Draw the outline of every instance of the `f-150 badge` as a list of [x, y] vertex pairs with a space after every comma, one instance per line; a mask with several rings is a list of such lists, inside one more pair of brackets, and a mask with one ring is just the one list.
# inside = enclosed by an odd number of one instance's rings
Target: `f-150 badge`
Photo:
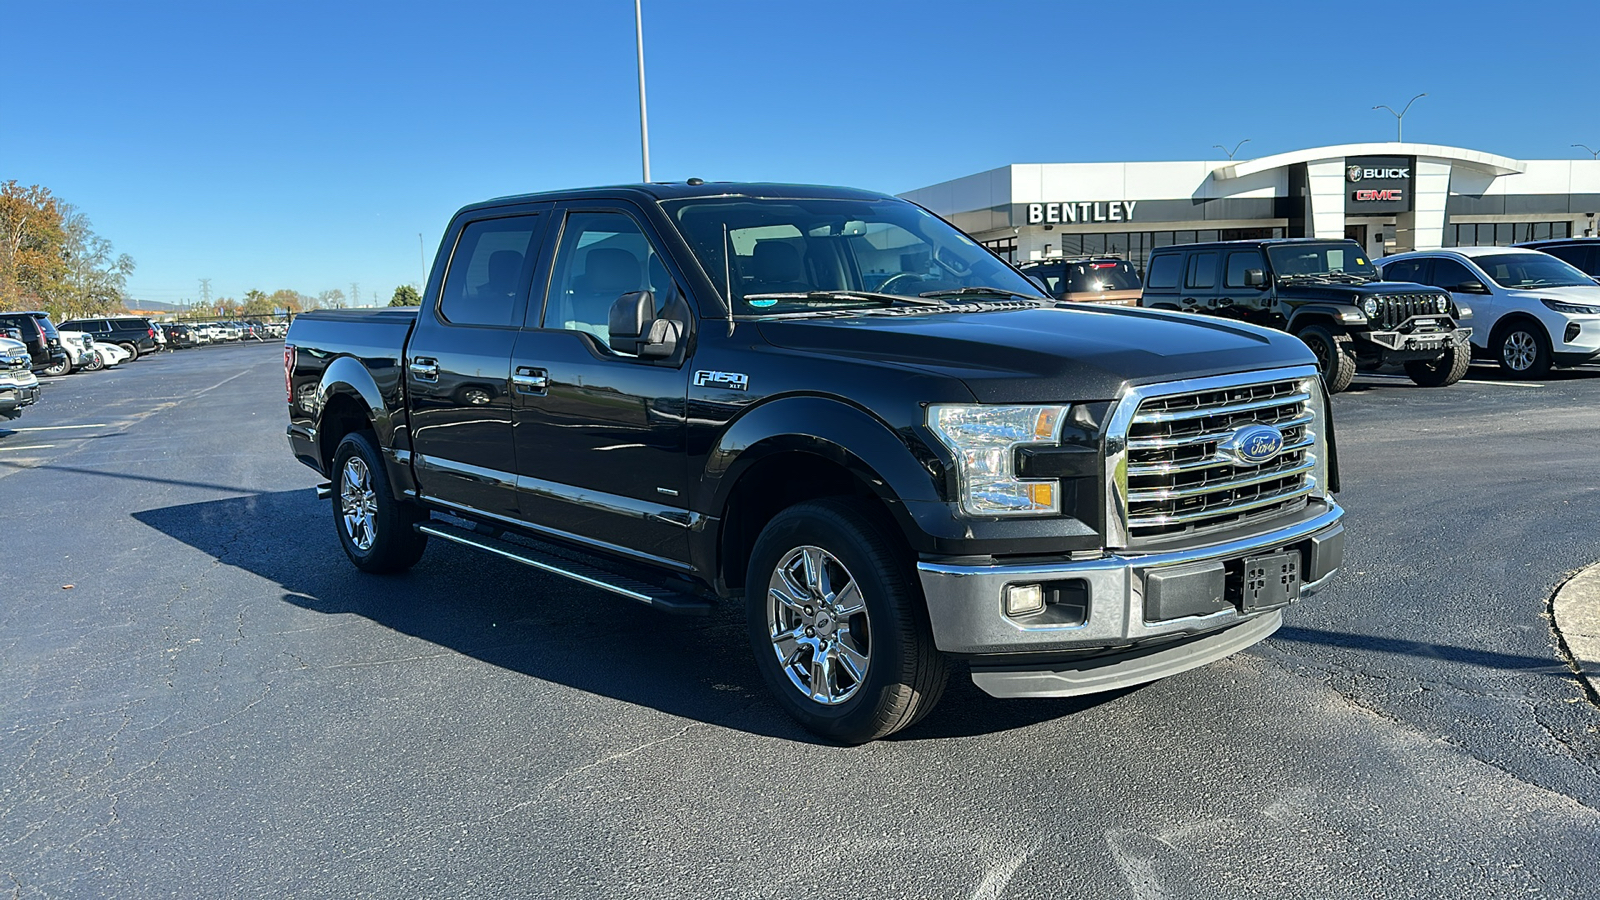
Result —
[[744, 373], [739, 373], [703, 370], [699, 370], [694, 373], [694, 385], [698, 387], [705, 387], [720, 388], [741, 391], [748, 391], [748, 375]]

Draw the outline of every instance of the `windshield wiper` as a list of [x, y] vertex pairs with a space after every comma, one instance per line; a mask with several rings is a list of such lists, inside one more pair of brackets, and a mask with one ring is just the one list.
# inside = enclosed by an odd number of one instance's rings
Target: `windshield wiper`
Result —
[[918, 295], [919, 297], [941, 299], [968, 296], [1013, 297], [1038, 302], [1045, 302], [1044, 298], [1004, 289], [985, 286], [970, 286], [956, 289], [925, 292]]
[[888, 305], [900, 303], [922, 306], [943, 306], [938, 303], [927, 303], [916, 297], [851, 290], [820, 290], [805, 292], [779, 292], [744, 295], [743, 300], [747, 302], [766, 300], [801, 300], [811, 302], [846, 301], [875, 301]]

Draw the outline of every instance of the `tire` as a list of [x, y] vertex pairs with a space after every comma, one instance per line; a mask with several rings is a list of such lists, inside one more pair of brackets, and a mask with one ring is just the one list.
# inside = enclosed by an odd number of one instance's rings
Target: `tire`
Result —
[[1467, 372], [1471, 361], [1470, 347], [1462, 344], [1452, 344], [1450, 349], [1442, 356], [1434, 360], [1420, 360], [1408, 361], [1403, 365], [1407, 374], [1417, 385], [1424, 387], [1442, 387], [1454, 384], [1463, 378]]
[[1297, 335], [1315, 355], [1327, 389], [1331, 393], [1342, 392], [1348, 388], [1355, 374], [1356, 362], [1349, 335], [1341, 328], [1312, 324], [1299, 331]]
[[425, 510], [394, 498], [373, 434], [366, 432], [355, 432], [344, 437], [336, 450], [332, 472], [335, 480], [331, 506], [340, 543], [353, 564], [362, 571], [378, 574], [404, 571], [417, 563], [426, 547], [428, 537], [412, 527], [427, 517]]
[[88, 361], [84, 367], [84, 371], [99, 371], [105, 369], [105, 362], [98, 349], [92, 349], [88, 355]]
[[1492, 346], [1503, 373], [1514, 377], [1538, 379], [1546, 377], [1551, 369], [1551, 352], [1549, 340], [1542, 326], [1525, 320], [1518, 320], [1496, 329]]
[[74, 370], [70, 357], [63, 360], [58, 364], [47, 367], [41, 370], [41, 374], [50, 377], [64, 376]]
[[140, 355], [137, 345], [132, 343], [120, 343], [117, 345], [129, 353], [129, 357], [127, 362], [132, 362], [138, 360]]
[[858, 502], [830, 499], [797, 504], [778, 514], [764, 527], [753, 548], [746, 577], [747, 630], [758, 668], [780, 706], [810, 732], [844, 744], [858, 744], [881, 738], [913, 724], [935, 706], [948, 678], [946, 659], [934, 646], [917, 580], [889, 533]]

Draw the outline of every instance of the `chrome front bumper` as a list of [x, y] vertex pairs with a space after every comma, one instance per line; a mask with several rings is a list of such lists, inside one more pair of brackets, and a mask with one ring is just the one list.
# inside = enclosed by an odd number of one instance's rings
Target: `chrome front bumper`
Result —
[[[1203, 614], [1153, 620], [1147, 616], [1147, 586], [1176, 577], [1217, 578], [1226, 563], [1281, 551], [1301, 552], [1302, 595], [1316, 589], [1337, 570], [1343, 559], [1343, 510], [1331, 500], [1313, 502], [1322, 509], [1293, 524], [1244, 539], [1194, 549], [1149, 553], [1114, 553], [1091, 560], [1029, 565], [967, 565], [920, 562], [917, 569], [926, 600], [935, 644], [943, 652], [978, 656], [1057, 653], [1127, 647], [1154, 640], [1217, 632], [1253, 619], [1277, 615], [1277, 610], [1247, 610], [1231, 605]], [[1062, 623], [1006, 616], [1003, 596], [1006, 585], [1080, 581], [1087, 589], [1087, 614], [1083, 621]]]

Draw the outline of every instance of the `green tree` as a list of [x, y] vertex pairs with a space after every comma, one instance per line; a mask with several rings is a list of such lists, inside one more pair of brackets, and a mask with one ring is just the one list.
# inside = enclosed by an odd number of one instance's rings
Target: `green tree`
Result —
[[245, 298], [240, 307], [241, 314], [248, 316], [257, 317], [272, 315], [272, 303], [268, 295], [259, 290], [253, 289], [246, 293]]
[[86, 215], [68, 203], [58, 203], [63, 225], [62, 253], [64, 265], [60, 279], [46, 305], [61, 318], [121, 312], [126, 310], [126, 278], [134, 272], [135, 262], [126, 254], [115, 254], [110, 241], [94, 233]]
[[420, 306], [421, 300], [420, 295], [416, 288], [408, 284], [398, 286], [394, 291], [389, 306], [393, 307]]

